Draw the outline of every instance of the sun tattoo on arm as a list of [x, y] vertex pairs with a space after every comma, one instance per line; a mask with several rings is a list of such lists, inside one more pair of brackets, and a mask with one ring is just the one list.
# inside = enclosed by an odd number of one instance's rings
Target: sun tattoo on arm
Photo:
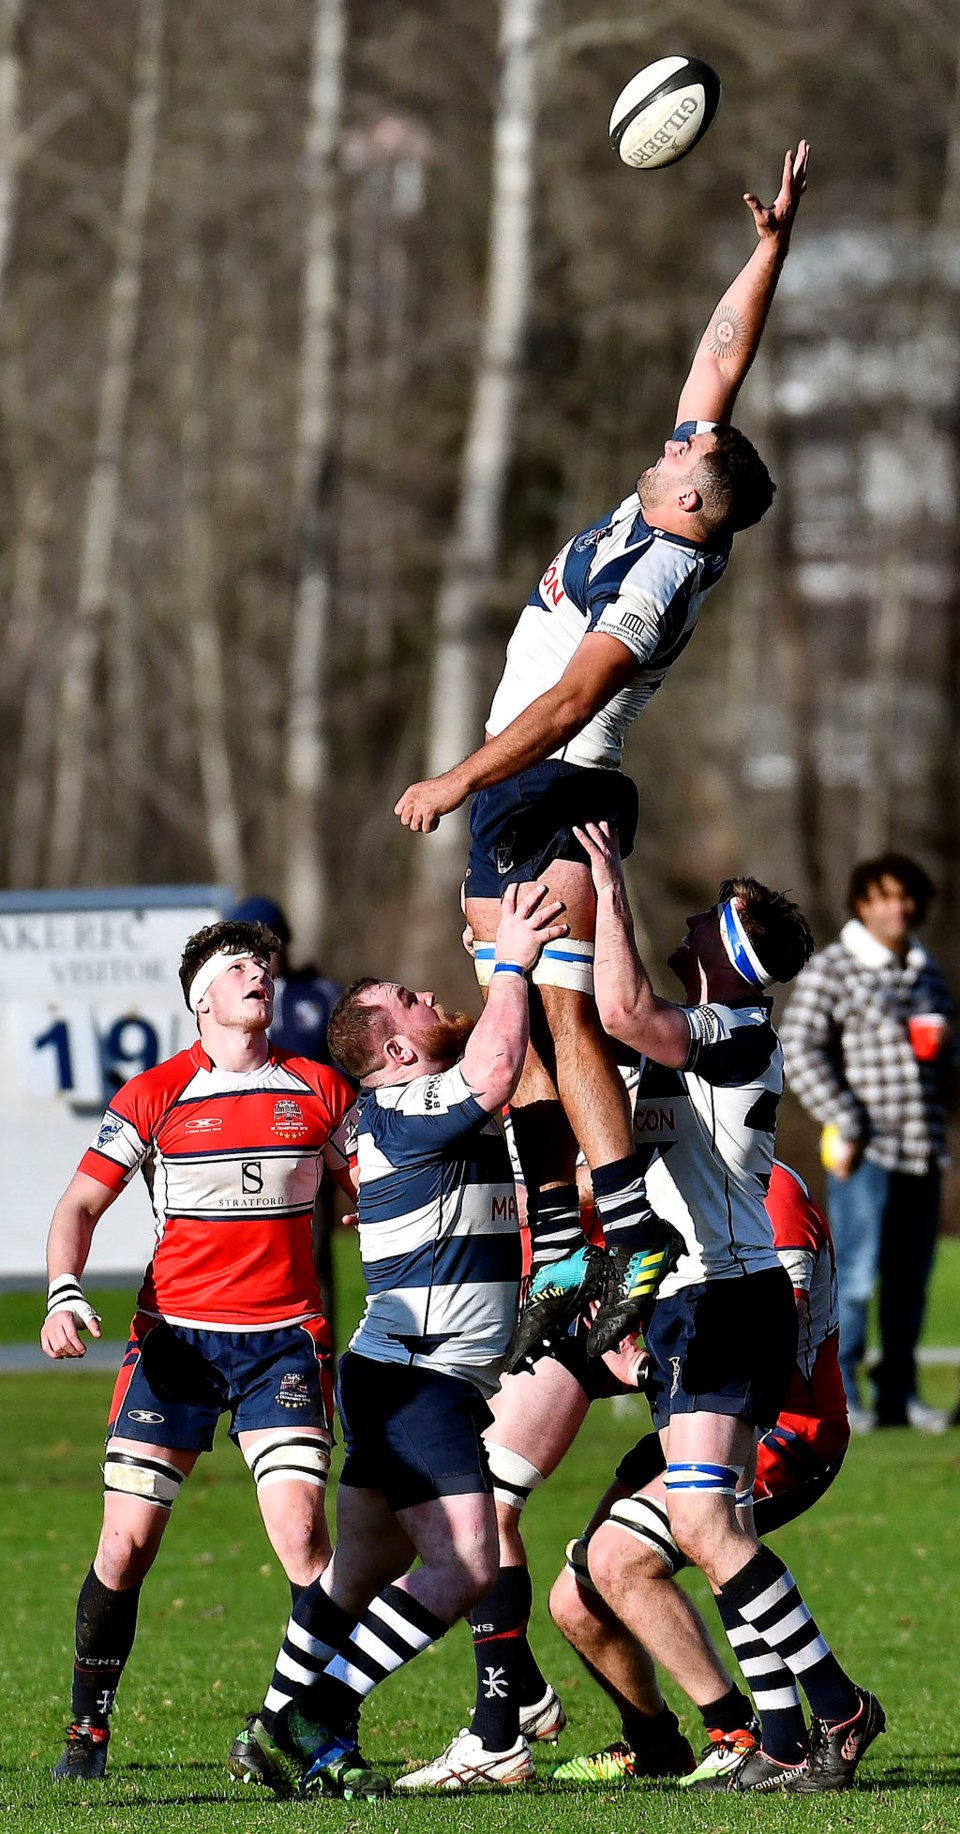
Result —
[[708, 329], [706, 340], [710, 353], [721, 360], [736, 355], [741, 345], [743, 328], [739, 313], [730, 307], [718, 309]]

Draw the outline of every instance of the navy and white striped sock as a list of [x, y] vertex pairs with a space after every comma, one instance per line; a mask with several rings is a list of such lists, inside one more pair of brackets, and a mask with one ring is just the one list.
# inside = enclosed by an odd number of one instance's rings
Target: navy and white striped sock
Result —
[[388, 1585], [375, 1597], [341, 1649], [326, 1666], [322, 1675], [298, 1698], [297, 1707], [309, 1719], [338, 1730], [351, 1726], [366, 1696], [387, 1677], [446, 1634], [449, 1627], [408, 1591], [394, 1585]]
[[727, 1636], [743, 1674], [749, 1684], [762, 1729], [761, 1740], [763, 1752], [780, 1763], [793, 1764], [801, 1761], [806, 1751], [806, 1727], [798, 1689], [793, 1676], [779, 1655], [768, 1647], [750, 1624], [740, 1616], [739, 1610], [721, 1593], [716, 1602]]
[[340, 1608], [323, 1589], [319, 1579], [303, 1589], [291, 1615], [260, 1716], [268, 1731], [273, 1732], [276, 1716], [316, 1682], [328, 1663], [346, 1643], [357, 1622], [356, 1617]]
[[744, 1568], [722, 1587], [720, 1597], [733, 1607], [759, 1640], [785, 1664], [807, 1698], [814, 1716], [838, 1724], [858, 1714], [860, 1702], [854, 1687], [836, 1659], [803, 1600], [793, 1576], [776, 1554], [762, 1546]]
[[605, 1245], [609, 1249], [624, 1247], [637, 1250], [647, 1245], [652, 1211], [647, 1195], [644, 1175], [639, 1154], [632, 1154], [625, 1158], [597, 1168], [592, 1173], [594, 1201], [602, 1225]]
[[532, 1194], [535, 1202], [528, 1206], [528, 1223], [531, 1239], [532, 1267], [534, 1273], [544, 1266], [564, 1258], [583, 1247], [584, 1237], [580, 1222], [579, 1194], [575, 1183], [542, 1189]]

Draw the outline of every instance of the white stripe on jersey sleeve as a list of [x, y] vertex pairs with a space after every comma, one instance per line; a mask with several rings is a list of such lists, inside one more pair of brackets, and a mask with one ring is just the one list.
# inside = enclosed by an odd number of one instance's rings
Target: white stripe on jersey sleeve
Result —
[[96, 1138], [91, 1144], [91, 1150], [105, 1158], [118, 1167], [123, 1173], [124, 1184], [128, 1183], [142, 1164], [149, 1150], [149, 1142], [144, 1142], [131, 1122], [108, 1107], [102, 1119]]

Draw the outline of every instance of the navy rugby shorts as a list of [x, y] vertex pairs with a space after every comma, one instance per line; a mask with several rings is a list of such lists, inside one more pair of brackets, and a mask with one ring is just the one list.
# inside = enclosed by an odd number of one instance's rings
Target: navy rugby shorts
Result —
[[509, 884], [538, 880], [554, 860], [569, 860], [589, 867], [589, 859], [573, 835], [573, 827], [604, 820], [617, 830], [622, 857], [632, 852], [638, 820], [638, 793], [632, 781], [614, 769], [588, 768], [549, 759], [478, 793], [471, 804], [470, 826], [472, 840], [466, 876], [466, 896], [499, 899]]
[[322, 1317], [267, 1331], [235, 1332], [178, 1326], [137, 1313], [112, 1398], [107, 1435], [189, 1451], [211, 1451], [219, 1416], [230, 1413], [230, 1435], [235, 1441], [241, 1432], [282, 1427], [320, 1429], [333, 1444], [332, 1351], [329, 1328]]
[[337, 1392], [345, 1449], [340, 1485], [379, 1490], [394, 1512], [447, 1495], [492, 1493], [492, 1481], [482, 1434], [494, 1417], [478, 1389], [466, 1379], [418, 1366], [378, 1361], [349, 1350], [340, 1360]]
[[657, 1430], [663, 1429], [674, 1415], [707, 1412], [738, 1417], [764, 1430], [774, 1427], [788, 1392], [796, 1361], [798, 1334], [796, 1306], [789, 1278], [781, 1267], [739, 1277], [692, 1284], [656, 1301], [644, 1341], [654, 1363], [645, 1390]]

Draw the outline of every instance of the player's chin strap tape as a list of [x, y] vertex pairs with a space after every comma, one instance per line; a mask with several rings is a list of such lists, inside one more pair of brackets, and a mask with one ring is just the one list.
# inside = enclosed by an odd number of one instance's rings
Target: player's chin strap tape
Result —
[[168, 1511], [172, 1508], [185, 1474], [169, 1461], [160, 1457], [115, 1450], [108, 1448], [103, 1469], [105, 1492], [129, 1495]]
[[244, 1449], [243, 1455], [258, 1490], [272, 1483], [284, 1481], [299, 1481], [323, 1488], [326, 1484], [330, 1466], [330, 1441], [324, 1437], [291, 1429], [275, 1429]]
[[544, 1476], [535, 1465], [522, 1456], [499, 1444], [487, 1444], [488, 1463], [494, 1482], [494, 1497], [496, 1501], [520, 1510], [524, 1507], [532, 1491], [544, 1482]]
[[650, 1496], [642, 1493], [619, 1500], [613, 1507], [608, 1518], [609, 1523], [629, 1533], [656, 1554], [672, 1576], [686, 1565], [686, 1560], [671, 1532], [667, 1511], [664, 1505]]
[[84, 1324], [89, 1326], [92, 1321], [100, 1322], [100, 1316], [85, 1298], [79, 1280], [73, 1274], [64, 1274], [53, 1279], [49, 1284], [47, 1297], [46, 1314], [48, 1318], [54, 1314], [69, 1310]]
[[[595, 947], [593, 943], [570, 938], [563, 938], [546, 945], [529, 977], [534, 984], [556, 986], [591, 995], [594, 990], [594, 961]], [[474, 949], [474, 966], [477, 979], [481, 988], [489, 985], [494, 971], [496, 956], [496, 945], [492, 942], [477, 942]]]

